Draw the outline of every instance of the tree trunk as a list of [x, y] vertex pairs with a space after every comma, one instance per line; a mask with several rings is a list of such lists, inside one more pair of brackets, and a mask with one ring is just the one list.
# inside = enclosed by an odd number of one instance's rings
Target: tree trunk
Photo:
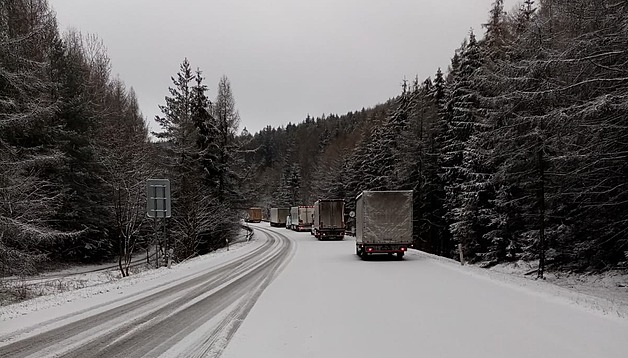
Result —
[[[122, 275], [122, 277], [126, 277], [127, 275], [125, 272], [124, 268], [123, 263], [122, 264], [123, 258], [122, 247], [120, 247], [119, 258], [118, 263], [120, 271]], [[122, 243], [120, 243], [120, 246], [122, 246]]]
[[539, 209], [539, 263], [538, 274], [537, 278], [544, 279], [545, 257], [545, 224], [544, 226], [545, 212], [544, 173], [543, 158], [542, 147], [538, 151], [539, 179], [538, 199]]

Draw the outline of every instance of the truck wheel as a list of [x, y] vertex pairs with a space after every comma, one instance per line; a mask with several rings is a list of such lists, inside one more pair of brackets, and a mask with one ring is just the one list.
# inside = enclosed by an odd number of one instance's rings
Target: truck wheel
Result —
[[402, 260], [404, 255], [404, 252], [398, 252], [397, 254], [397, 258], [398, 260]]

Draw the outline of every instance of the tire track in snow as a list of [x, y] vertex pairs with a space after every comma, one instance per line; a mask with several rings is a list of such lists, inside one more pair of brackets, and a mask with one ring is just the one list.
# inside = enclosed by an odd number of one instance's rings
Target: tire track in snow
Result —
[[[112, 357], [118, 356], [131, 357], [166, 355], [164, 356], [217, 356], [223, 351], [226, 345], [263, 291], [283, 268], [293, 253], [293, 244], [288, 238], [281, 234], [265, 229], [258, 229], [267, 236], [267, 243], [250, 253], [200, 275], [186, 278], [181, 282], [146, 297], [142, 297], [120, 306], [90, 315], [88, 310], [79, 314], [87, 317], [72, 321], [73, 317], [63, 317], [70, 322], [65, 325], [61, 318], [48, 323], [53, 329], [46, 330], [46, 325], [37, 328], [43, 332], [8, 344], [0, 348], [0, 357], [56, 356], [79, 357], [93, 356]], [[206, 324], [219, 315], [225, 316], [209, 329]]]

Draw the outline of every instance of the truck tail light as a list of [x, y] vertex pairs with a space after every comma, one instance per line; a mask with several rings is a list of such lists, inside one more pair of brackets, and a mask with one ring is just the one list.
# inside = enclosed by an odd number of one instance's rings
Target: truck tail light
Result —
[[373, 250], [373, 248], [369, 247], [368, 249], [367, 247], [367, 252], [372, 252]]
[[405, 251], [408, 250], [404, 247], [401, 247], [400, 249], [401, 251]]

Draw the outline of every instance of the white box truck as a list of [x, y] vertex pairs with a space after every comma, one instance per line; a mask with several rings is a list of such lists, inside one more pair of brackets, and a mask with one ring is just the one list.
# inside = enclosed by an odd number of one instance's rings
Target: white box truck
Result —
[[399, 260], [403, 257], [408, 248], [412, 246], [413, 216], [413, 191], [364, 191], [357, 197], [356, 206], [356, 254], [365, 260], [370, 254], [382, 253], [392, 255], [396, 253]]
[[297, 231], [310, 230], [312, 226], [314, 209], [313, 206], [296, 206], [291, 208], [290, 217], [291, 215], [291, 229]]
[[270, 211], [270, 225], [275, 227], [286, 226], [286, 219], [290, 213], [290, 208], [271, 208]]
[[312, 234], [320, 240], [331, 239], [336, 239], [343, 240], [345, 232], [344, 213], [344, 199], [318, 199], [314, 205], [314, 217], [312, 229]]

